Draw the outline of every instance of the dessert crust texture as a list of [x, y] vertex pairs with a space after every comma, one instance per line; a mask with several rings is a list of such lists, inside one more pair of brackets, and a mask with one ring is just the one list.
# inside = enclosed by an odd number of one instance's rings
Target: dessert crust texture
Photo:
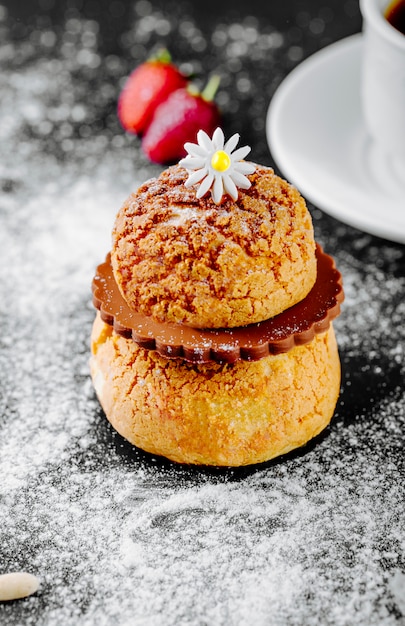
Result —
[[197, 200], [195, 188], [185, 188], [188, 172], [180, 166], [169, 167], [158, 178], [148, 181], [129, 197], [119, 212], [113, 229], [112, 262], [115, 279], [124, 298], [130, 307], [161, 322], [174, 322], [201, 328], [230, 328], [263, 321], [276, 315], [303, 299], [310, 291], [316, 279], [315, 243], [311, 218], [303, 198], [296, 189], [275, 174], [272, 169], [257, 165], [255, 173], [249, 176], [251, 186], [248, 191], [240, 190], [236, 202], [227, 196], [217, 206], [209, 195]]
[[239, 361], [231, 365], [214, 363], [199, 365], [164, 358], [154, 351], [145, 350], [132, 341], [116, 334], [111, 326], [104, 323], [98, 313], [93, 326], [92, 341], [91, 375], [97, 395], [109, 421], [120, 434], [134, 445], [148, 452], [166, 457], [179, 463], [224, 466], [239, 466], [260, 463], [286, 453], [305, 444], [327, 426], [333, 414], [340, 389], [340, 364], [333, 326], [306, 345], [298, 346], [286, 353], [267, 357], [255, 362]]

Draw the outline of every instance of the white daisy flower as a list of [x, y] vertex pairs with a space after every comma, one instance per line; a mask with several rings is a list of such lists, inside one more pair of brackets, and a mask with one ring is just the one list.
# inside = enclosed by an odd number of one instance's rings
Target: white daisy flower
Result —
[[227, 193], [235, 202], [238, 196], [238, 188], [247, 189], [252, 185], [246, 175], [251, 174], [255, 171], [254, 163], [242, 161], [250, 151], [250, 147], [246, 146], [235, 149], [239, 140], [239, 133], [234, 134], [225, 144], [223, 131], [218, 127], [213, 134], [212, 139], [202, 130], [198, 131], [197, 138], [198, 144], [187, 142], [184, 146], [189, 155], [179, 161], [179, 165], [188, 170], [189, 176], [185, 184], [186, 188], [200, 183], [196, 194], [197, 198], [202, 198], [210, 189], [214, 203], [219, 204], [224, 193]]

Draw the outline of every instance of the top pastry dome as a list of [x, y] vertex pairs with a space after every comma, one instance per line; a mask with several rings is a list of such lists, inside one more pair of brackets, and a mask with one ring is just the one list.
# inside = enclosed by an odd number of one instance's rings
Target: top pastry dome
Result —
[[[316, 280], [315, 243], [311, 218], [303, 198], [296, 189], [275, 174], [271, 168], [240, 161], [246, 166], [239, 168], [242, 172], [251, 172], [236, 193], [232, 184], [228, 190], [225, 183], [219, 198], [220, 181], [215, 198], [208, 194], [208, 184], [198, 193], [204, 180], [201, 174], [196, 176], [180, 164], [167, 169], [156, 179], [149, 180], [127, 199], [118, 214], [113, 231], [112, 262], [114, 276], [123, 297], [131, 308], [162, 322], [174, 322], [201, 328], [231, 328], [263, 321], [276, 315], [303, 299], [310, 291]], [[221, 153], [216, 161], [223, 169], [226, 157]], [[236, 187], [242, 179], [235, 175]], [[211, 173], [209, 164], [205, 178]]]

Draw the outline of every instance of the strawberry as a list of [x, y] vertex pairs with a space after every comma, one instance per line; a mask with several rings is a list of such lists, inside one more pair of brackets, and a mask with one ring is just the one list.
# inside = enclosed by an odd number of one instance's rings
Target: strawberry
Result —
[[218, 108], [213, 99], [219, 84], [218, 76], [213, 76], [202, 93], [198, 93], [191, 87], [179, 89], [171, 93], [165, 101], [157, 107], [151, 122], [142, 140], [142, 149], [151, 161], [161, 164], [173, 163], [184, 157], [186, 153], [183, 145], [187, 142], [195, 142], [197, 133], [200, 129], [206, 131], [210, 136], [220, 124], [221, 116]]
[[118, 117], [124, 129], [131, 133], [140, 135], [146, 130], [157, 106], [165, 100], [170, 93], [187, 85], [188, 80], [171, 61], [171, 57], [167, 50], [163, 50], [155, 57], [151, 58], [137, 67], [130, 75], [120, 95], [118, 102]]

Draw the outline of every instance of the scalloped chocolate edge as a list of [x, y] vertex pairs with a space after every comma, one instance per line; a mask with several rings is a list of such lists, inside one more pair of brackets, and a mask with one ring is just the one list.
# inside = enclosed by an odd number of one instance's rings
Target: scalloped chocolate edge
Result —
[[242, 327], [226, 329], [199, 329], [172, 323], [160, 323], [129, 308], [119, 290], [114, 278], [109, 253], [104, 263], [98, 266], [92, 285], [94, 306], [99, 310], [102, 320], [113, 327], [116, 333], [126, 338], [131, 339], [141, 347], [148, 350], [156, 350], [160, 355], [170, 359], [181, 359], [191, 363], [234, 363], [239, 360], [256, 361], [267, 356], [287, 352], [296, 346], [306, 344], [312, 341], [316, 335], [324, 332], [329, 328], [331, 321], [339, 315], [344, 296], [341, 274], [336, 268], [333, 258], [322, 251], [321, 245], [317, 244], [316, 253], [318, 268], [317, 279], [313, 288], [303, 300], [280, 314], [266, 321]]

